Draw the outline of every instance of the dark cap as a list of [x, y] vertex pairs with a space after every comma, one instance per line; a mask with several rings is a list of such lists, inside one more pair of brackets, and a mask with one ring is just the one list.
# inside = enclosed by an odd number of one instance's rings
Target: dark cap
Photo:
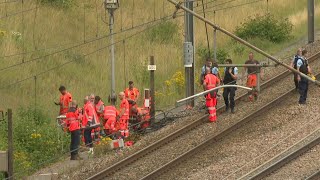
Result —
[[133, 81], [129, 81], [129, 85], [133, 84]]

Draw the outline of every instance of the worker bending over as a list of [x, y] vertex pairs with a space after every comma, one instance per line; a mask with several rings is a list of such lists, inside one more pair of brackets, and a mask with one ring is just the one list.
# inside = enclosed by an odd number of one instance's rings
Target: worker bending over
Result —
[[[217, 118], [216, 115], [216, 107], [215, 107], [217, 102], [216, 97], [216, 92], [211, 91], [211, 92], [206, 95], [206, 105], [208, 109], [209, 113], [209, 121], [211, 122], [215, 122]], [[206, 70], [206, 74], [204, 78], [203, 85], [204, 91], [212, 89], [220, 85], [220, 81], [219, 78], [211, 73], [211, 69], [207, 67]]]
[[111, 101], [111, 105], [107, 106], [105, 106], [104, 111], [104, 127], [104, 131], [106, 135], [112, 135], [117, 132], [116, 125], [116, 117], [119, 115], [117, 110], [115, 106], [114, 106], [116, 98], [111, 98], [110, 101]]

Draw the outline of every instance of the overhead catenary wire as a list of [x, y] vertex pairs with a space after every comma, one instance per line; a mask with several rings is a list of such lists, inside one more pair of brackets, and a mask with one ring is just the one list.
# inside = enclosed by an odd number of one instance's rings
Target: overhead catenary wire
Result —
[[[66, 62], [62, 64], [51, 68], [36, 74], [25, 78], [17, 81], [13, 83], [0, 87], [0, 89], [4, 89], [10, 86], [12, 86], [20, 83], [30, 79], [34, 77], [32, 76], [39, 76], [51, 71], [52, 71], [61, 67], [63, 67], [68, 64], [72, 62], [74, 62], [78, 60], [78, 57], [77, 59], [69, 61]], [[82, 56], [85, 57], [92, 54], [102, 50], [116, 44], [123, 42], [123, 41], [131, 38], [153, 27], [159, 24], [155, 24], [150, 26], [149, 27], [135, 33], [129, 36], [124, 39], [117, 41], [114, 43], [95, 50], [95, 51], [88, 53]], [[36, 60], [42, 57], [39, 57], [32, 60]], [[65, 49], [61, 51], [65, 51], [67, 49]], [[47, 56], [51, 55], [49, 54], [45, 55]], [[170, 20], [169, 18], [168, 20]]]
[[39, 7], [36, 7], [32, 8], [25, 10], [17, 12], [11, 14], [7, 14], [4, 16], [0, 17], [0, 19], [2, 19], [14, 16], [18, 15], [23, 13], [32, 11], [38, 8]]
[[[1, 56], [0, 59], [8, 57], [18, 56], [21, 55], [33, 53], [39, 51], [41, 51], [45, 50], [59, 48], [68, 45], [81, 43], [82, 41], [82, 40], [77, 42], [73, 42], [62, 44], [56, 44], [50, 47], [38, 49], [37, 47], [36, 50], [26, 52], [18, 53], [7, 55]], [[168, 15], [158, 19], [146, 22], [140, 24], [126, 29], [121, 29], [121, 31], [119, 32], [115, 32], [113, 35], [119, 34], [125, 32], [133, 30], [144, 26], [155, 22], [160, 21], [172, 16], [171, 14], [169, 15]], [[93, 38], [88, 41], [90, 41], [95, 39], [97, 38]], [[183, 14], [183, 12], [179, 12], [178, 14]], [[211, 1], [207, 4], [214, 2], [215, 1]], [[35, 17], [36, 19], [37, 15], [35, 12]], [[38, 6], [37, 8], [36, 13], [39, 8]], [[197, 2], [200, 1], [202, 0], [197, 0]], [[109, 37], [108, 35], [107, 37]]]
[[21, 0], [16, 0], [10, 1], [4, 0], [6, 1], [0, 2], [0, 6], [1, 4], [5, 4], [14, 3], [19, 1]]

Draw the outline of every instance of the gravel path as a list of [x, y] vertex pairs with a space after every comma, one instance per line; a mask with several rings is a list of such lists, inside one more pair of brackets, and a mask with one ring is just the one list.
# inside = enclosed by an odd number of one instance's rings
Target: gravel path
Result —
[[[269, 88], [262, 92], [259, 100], [254, 103], [247, 103], [241, 102], [237, 105], [236, 114], [225, 114], [225, 113], [218, 117], [218, 124], [206, 124], [192, 131], [186, 136], [179, 138], [171, 143], [167, 146], [162, 148], [154, 154], [155, 158], [148, 156], [142, 160], [135, 163], [126, 168], [115, 175], [115, 179], [124, 178], [135, 179], [142, 176], [142, 172], [146, 172], [146, 173], [156, 167], [161, 160], [162, 163], [169, 160], [182, 152], [184, 152], [205, 140], [208, 135], [216, 134], [220, 132], [225, 128], [236, 122], [243, 117], [249, 112], [266, 103], [272, 100], [274, 97], [268, 96], [270, 93], [274, 95], [283, 93], [292, 87], [292, 76], [285, 81], [288, 86], [286, 86], [284, 82], [275, 89]], [[83, 166], [79, 169], [70, 171], [73, 173], [66, 173], [61, 176], [61, 178], [70, 178], [68, 177], [83, 179], [96, 172], [143, 148], [161, 138], [173, 132], [202, 115], [202, 114], [196, 111], [193, 111], [194, 115], [186, 118], [181, 118], [170, 125], [163, 128], [158, 131], [149, 134], [145, 136], [131, 148], [127, 148], [123, 151], [115, 155], [113, 152], [109, 153], [103, 158], [95, 158], [88, 162], [86, 162], [87, 166]], [[265, 80], [284, 70], [283, 67], [269, 69], [266, 73]], [[316, 52], [319, 48], [319, 42], [308, 46], [311, 52]], [[290, 59], [285, 62], [289, 63]], [[240, 90], [236, 93], [240, 94]], [[133, 172], [129, 171], [133, 169]]]
[[289, 163], [265, 179], [267, 180], [278, 179], [287, 179], [289, 178], [293, 180], [297, 179], [304, 179], [309, 176], [313, 174], [317, 170], [320, 168], [320, 145], [317, 145], [317, 146], [309, 150], [308, 152]]
[[272, 109], [265, 114], [257, 117], [256, 121], [250, 123], [229, 135], [215, 145], [205, 149], [170, 172], [169, 172], [158, 179], [175, 179], [179, 177], [178, 179], [234, 179], [243, 175], [246, 171], [238, 171], [234, 177], [229, 175], [245, 166], [252, 166], [252, 162], [256, 168], [258, 160], [254, 161], [257, 157], [266, 152], [273, 146], [284, 140], [289, 136], [292, 136], [284, 142], [278, 145], [282, 148], [277, 148], [277, 153], [272, 152], [274, 155], [289, 147], [319, 127], [320, 111], [320, 103], [317, 98], [319, 91], [318, 87], [314, 86], [310, 89], [308, 103], [306, 106], [299, 106], [297, 103], [297, 95], [293, 95], [287, 100], [280, 103], [277, 107]]

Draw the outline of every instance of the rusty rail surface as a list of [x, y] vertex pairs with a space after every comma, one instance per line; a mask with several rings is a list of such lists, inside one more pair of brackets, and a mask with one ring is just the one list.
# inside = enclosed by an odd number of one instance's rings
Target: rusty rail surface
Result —
[[[201, 125], [207, 121], [208, 115], [205, 115], [174, 132], [146, 147], [129, 156], [122, 160], [94, 175], [87, 179], [102, 179], [106, 178], [110, 176], [120, 169], [127, 166], [132, 163], [141, 158], [172, 141], [193, 129], [194, 129]], [[156, 177], [164, 172], [174, 164], [176, 164], [189, 155], [194, 153], [198, 149], [197, 147], [202, 147], [206, 146], [210, 142], [214, 142], [236, 129], [242, 126], [260, 113], [266, 110], [271, 108], [281, 101], [282, 98], [275, 100], [253, 113], [249, 115], [239, 122], [228, 129], [215, 136], [204, 142], [198, 146], [191, 150], [185, 153], [176, 159], [167, 164], [155, 171], [145, 177], [144, 179], [152, 179], [152, 177]], [[261, 90], [262, 90], [270, 86], [274, 83], [286, 77], [293, 73], [289, 70], [285, 70], [285, 71], [263, 83], [261, 86]], [[318, 52], [309, 58], [309, 63], [313, 62], [320, 57], [320, 52]], [[224, 112], [224, 105], [217, 109], [217, 113], [220, 114]], [[239, 101], [247, 95], [244, 94], [238, 97], [237, 97], [235, 101]], [[291, 93], [293, 91], [289, 91], [287, 95]]]

